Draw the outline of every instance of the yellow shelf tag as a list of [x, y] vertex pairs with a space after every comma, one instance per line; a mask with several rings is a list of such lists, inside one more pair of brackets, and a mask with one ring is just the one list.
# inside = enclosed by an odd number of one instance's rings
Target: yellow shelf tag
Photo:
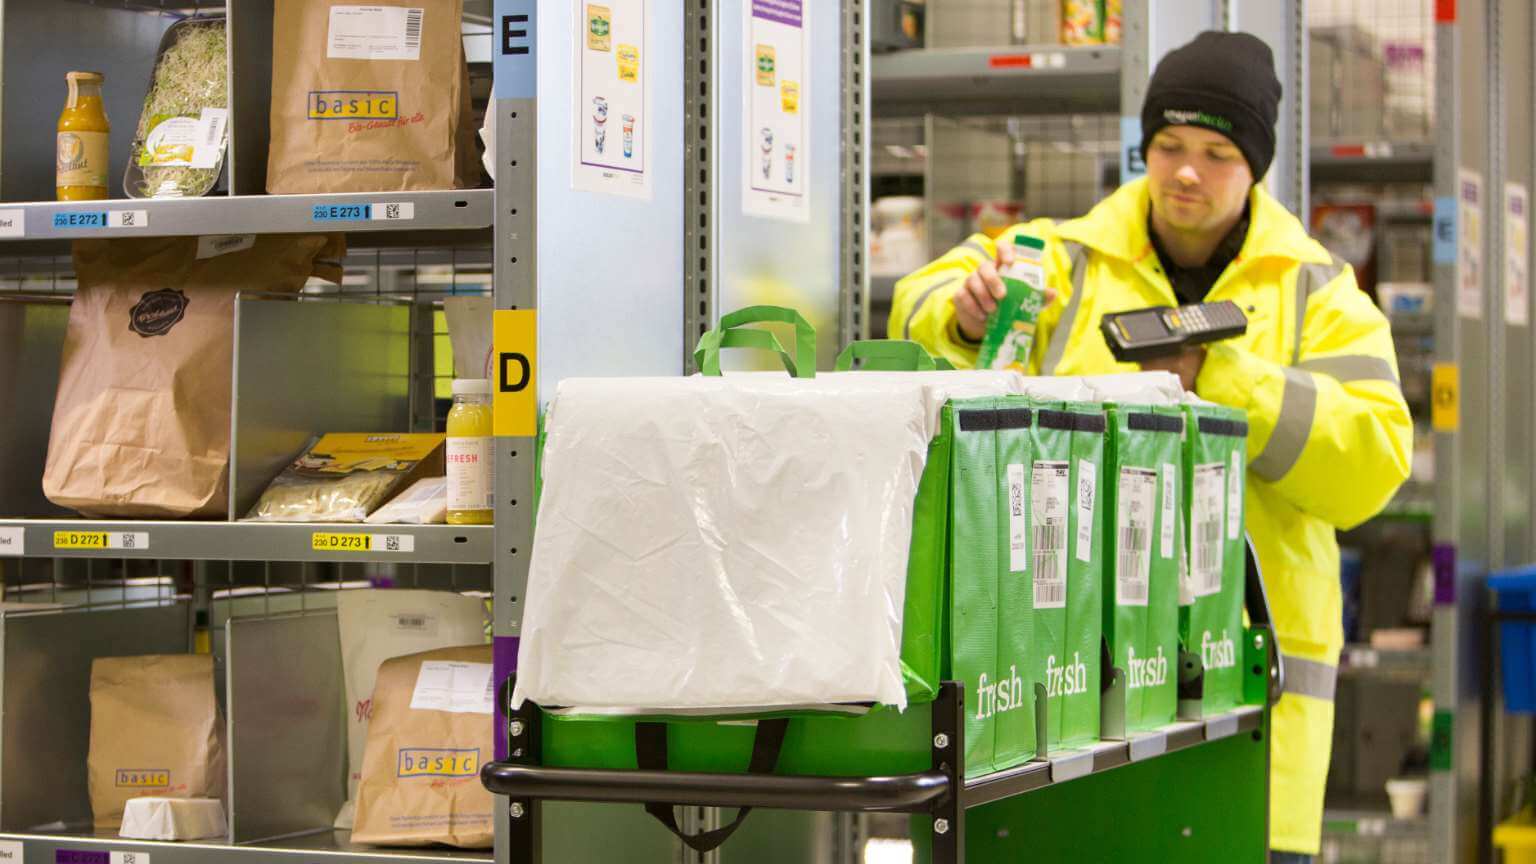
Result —
[[496, 310], [493, 320], [493, 414], [494, 434], [498, 437], [534, 437], [537, 433], [538, 410], [537, 393], [537, 313], [533, 310]]

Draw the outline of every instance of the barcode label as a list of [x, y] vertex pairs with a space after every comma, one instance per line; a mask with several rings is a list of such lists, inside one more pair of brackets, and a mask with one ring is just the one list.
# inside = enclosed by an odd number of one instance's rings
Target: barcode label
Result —
[[1224, 542], [1222, 535], [1223, 510], [1227, 491], [1225, 484], [1226, 466], [1220, 463], [1210, 463], [1194, 468], [1191, 513], [1190, 564], [1191, 594], [1197, 598], [1219, 593], [1222, 585]]
[[420, 60], [424, 7], [336, 5], [330, 8], [328, 26], [327, 57], [331, 59], [389, 60], [415, 61]]
[[1065, 461], [1035, 461], [1032, 470], [1031, 495], [1032, 538], [1034, 545], [1034, 609], [1064, 608], [1066, 604], [1067, 558], [1066, 548], [1068, 529], [1070, 482], [1070, 463]]
[[198, 138], [190, 162], [190, 167], [198, 169], [209, 170], [217, 168], [223, 155], [223, 147], [228, 117], [228, 110], [217, 108], [203, 108], [198, 123]]
[[1237, 540], [1241, 532], [1242, 494], [1243, 467], [1241, 452], [1234, 451], [1231, 455], [1231, 466], [1228, 472], [1227, 484], [1228, 488], [1227, 517], [1227, 536], [1229, 540]]
[[1188, 546], [1187, 537], [1182, 536], [1186, 529], [1181, 519], [1179, 527], [1181, 534], [1178, 550], [1180, 606], [1189, 606], [1193, 604], [1195, 598], [1189, 563]]
[[1174, 557], [1176, 508], [1178, 498], [1175, 466], [1170, 463], [1162, 463], [1162, 498], [1160, 536], [1160, 553], [1162, 558], [1169, 559]]
[[419, 53], [421, 41], [421, 33], [424, 8], [409, 8], [406, 15], [405, 41], [406, 51], [414, 51]]
[[1119, 479], [1116, 538], [1116, 605], [1147, 606], [1149, 594], [1151, 545], [1158, 477], [1155, 470], [1136, 468], [1122, 468]]
[[1027, 531], [1028, 522], [1025, 507], [1024, 465], [1020, 462], [1007, 465], [1007, 485], [1009, 521], [1009, 572], [1014, 573], [1023, 573], [1027, 571], [1028, 564]]
[[437, 618], [433, 615], [419, 612], [415, 613], [401, 613], [394, 616], [394, 622], [397, 630], [426, 635], [435, 635], [437, 628]]
[[1077, 496], [1078, 517], [1076, 536], [1076, 556], [1079, 561], [1087, 563], [1092, 561], [1092, 545], [1096, 514], [1096, 463], [1081, 459], [1077, 461], [1078, 469]]

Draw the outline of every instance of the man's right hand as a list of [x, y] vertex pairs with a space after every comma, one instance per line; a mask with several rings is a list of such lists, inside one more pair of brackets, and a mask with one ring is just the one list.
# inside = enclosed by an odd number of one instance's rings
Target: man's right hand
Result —
[[999, 274], [999, 270], [1013, 263], [1013, 251], [1010, 244], [998, 243], [996, 262], [983, 261], [975, 272], [970, 274], [952, 298], [957, 316], [957, 326], [961, 335], [973, 342], [980, 342], [985, 335], [988, 316], [995, 312], [999, 300], [1006, 296], [1006, 288]]

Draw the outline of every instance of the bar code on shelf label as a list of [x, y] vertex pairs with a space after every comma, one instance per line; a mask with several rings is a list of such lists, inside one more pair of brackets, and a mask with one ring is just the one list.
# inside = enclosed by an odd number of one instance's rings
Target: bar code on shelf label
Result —
[[312, 550], [331, 552], [394, 552], [405, 553], [414, 552], [414, 535], [404, 534], [375, 534], [332, 532], [314, 532], [312, 536]]
[[134, 851], [132, 852], [114, 851], [110, 853], [108, 864], [150, 864], [150, 853]]
[[1065, 461], [1036, 461], [1033, 465], [1031, 484], [1031, 539], [1034, 545], [1034, 608], [1064, 608], [1066, 604], [1068, 518], [1070, 510], [1070, 463]]
[[0, 527], [0, 557], [19, 557], [25, 555], [25, 532], [23, 528], [17, 527]]
[[1219, 593], [1222, 587], [1223, 561], [1225, 541], [1223, 537], [1223, 512], [1226, 495], [1225, 481], [1226, 467], [1221, 462], [1196, 466], [1193, 473], [1190, 564], [1193, 596], [1197, 598]]
[[415, 217], [414, 202], [379, 203], [372, 206], [372, 221], [412, 221]]
[[1158, 477], [1156, 470], [1137, 468], [1123, 468], [1119, 477], [1116, 541], [1116, 605], [1147, 606], [1149, 597], [1151, 545]]
[[108, 550], [141, 551], [150, 549], [150, 538], [147, 532], [61, 531], [55, 531], [53, 535], [53, 547], [58, 550]]
[[150, 223], [148, 210], [114, 210], [112, 211], [81, 211], [61, 212], [53, 214], [53, 228], [58, 229], [82, 230], [115, 228], [126, 229], [148, 228]]

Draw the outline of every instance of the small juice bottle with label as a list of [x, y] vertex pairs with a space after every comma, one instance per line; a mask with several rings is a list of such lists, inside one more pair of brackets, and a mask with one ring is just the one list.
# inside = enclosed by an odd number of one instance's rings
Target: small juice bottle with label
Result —
[[484, 379], [455, 379], [452, 384], [453, 404], [447, 418], [446, 431], [447, 523], [459, 525], [488, 524], [493, 523], [494, 501], [493, 433], [490, 382]]
[[1043, 239], [1018, 233], [1013, 240], [1014, 262], [999, 273], [1008, 291], [988, 320], [987, 329], [979, 354], [977, 368], [1023, 370], [1028, 364], [1039, 313], [1043, 308], [1045, 280], [1043, 268], [1044, 244]]
[[56, 153], [56, 198], [61, 201], [99, 200], [108, 198], [109, 135], [111, 127], [104, 109], [101, 86], [105, 78], [101, 73], [74, 71], [67, 73], [68, 99], [57, 126]]

